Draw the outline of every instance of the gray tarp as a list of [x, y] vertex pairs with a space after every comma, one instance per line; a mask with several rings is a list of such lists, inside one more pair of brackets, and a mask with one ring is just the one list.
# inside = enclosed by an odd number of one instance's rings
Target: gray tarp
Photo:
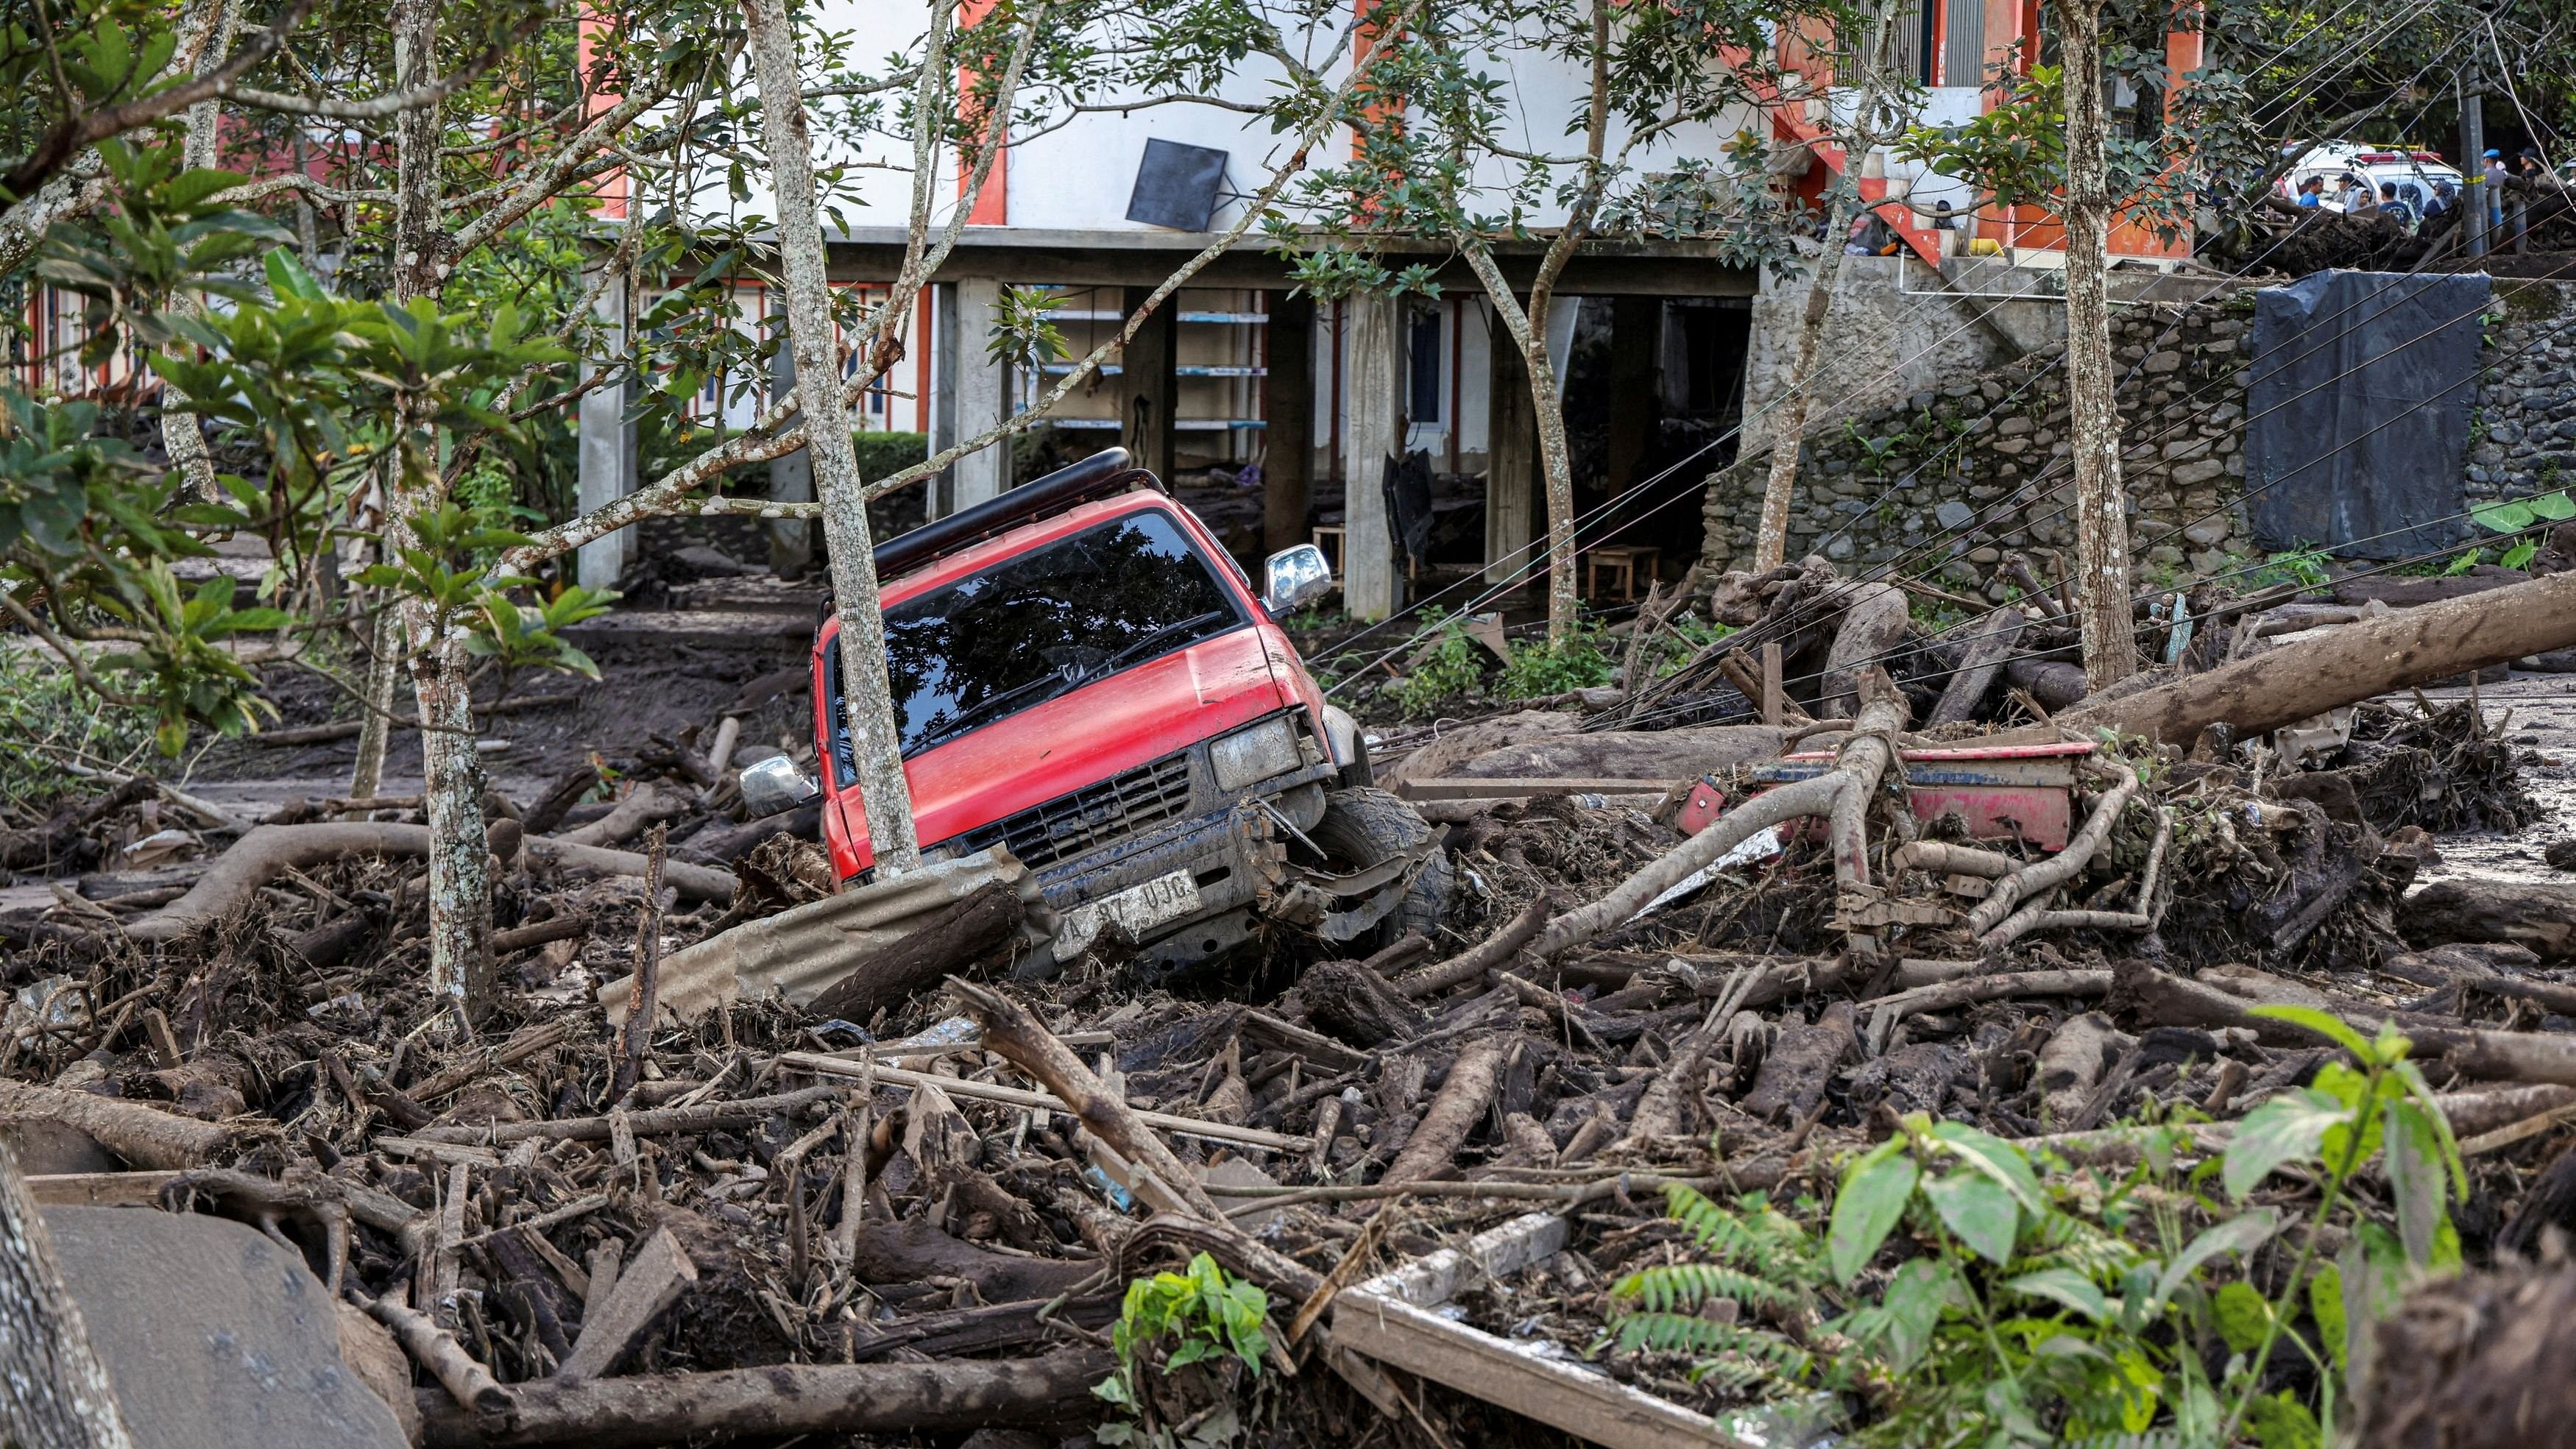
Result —
[[2473, 533], [2464, 517], [2464, 467], [2490, 280], [2485, 274], [2416, 276], [2336, 270], [2258, 292], [2246, 445], [2249, 522], [2259, 543], [2275, 549], [2315, 544], [2360, 557], [2391, 559], [2459, 545]]

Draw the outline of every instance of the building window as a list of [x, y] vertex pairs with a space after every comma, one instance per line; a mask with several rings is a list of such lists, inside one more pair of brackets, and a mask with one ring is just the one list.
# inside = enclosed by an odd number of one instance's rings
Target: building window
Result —
[[1417, 426], [1443, 423], [1443, 313], [1439, 310], [1423, 310], [1410, 313], [1407, 332], [1408, 376], [1407, 422]]

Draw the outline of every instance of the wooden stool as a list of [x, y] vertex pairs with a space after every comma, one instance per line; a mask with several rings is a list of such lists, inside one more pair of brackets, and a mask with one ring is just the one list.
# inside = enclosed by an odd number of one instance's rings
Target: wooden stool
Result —
[[1338, 585], [1342, 574], [1342, 557], [1345, 551], [1346, 528], [1342, 526], [1317, 526], [1312, 533], [1312, 542], [1326, 557], [1330, 578]]
[[1585, 552], [1586, 574], [1585, 595], [1590, 598], [1599, 596], [1599, 575], [1606, 568], [1614, 574], [1620, 587], [1622, 602], [1634, 601], [1634, 582], [1641, 567], [1651, 580], [1657, 570], [1660, 548], [1635, 546], [1601, 546]]

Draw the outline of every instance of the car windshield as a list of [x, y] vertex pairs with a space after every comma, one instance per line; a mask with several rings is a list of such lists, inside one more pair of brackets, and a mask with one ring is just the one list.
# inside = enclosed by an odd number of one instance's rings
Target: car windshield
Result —
[[[1120, 670], [1159, 657], [1245, 622], [1233, 600], [1173, 518], [1160, 510], [1144, 510], [1096, 525], [890, 607], [885, 613], [891, 684], [903, 755], [908, 757]], [[835, 770], [843, 787], [855, 781], [836, 650], [827, 661], [835, 718]]]

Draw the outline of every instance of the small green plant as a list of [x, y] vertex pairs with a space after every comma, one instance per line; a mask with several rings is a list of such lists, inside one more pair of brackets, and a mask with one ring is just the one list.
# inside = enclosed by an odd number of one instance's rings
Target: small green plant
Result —
[[[2576, 503], [2564, 489], [2532, 497], [2483, 505], [2471, 510], [2471, 518], [2482, 527], [2501, 535], [2521, 534], [2544, 522], [2557, 522], [2576, 516]], [[2506, 550], [2499, 562], [2506, 568], [2520, 568], [2528, 564], [2537, 553], [2540, 541], [2534, 537], [2523, 537]], [[2451, 572], [2465, 571], [2456, 567]]]
[[2471, 547], [2449, 561], [2439, 575], [2443, 577], [2454, 577], [2468, 574], [2483, 561], [2483, 549]]
[[1604, 649], [1602, 631], [1583, 623], [1558, 640], [1533, 639], [1511, 643], [1495, 692], [1504, 699], [1539, 698], [1606, 684], [1612, 678], [1617, 661]]
[[63, 793], [92, 789], [92, 783], [64, 770], [67, 763], [93, 768], [136, 769], [153, 746], [154, 718], [148, 710], [109, 701], [77, 681], [54, 657], [12, 642], [0, 652], [0, 804], [42, 811]]
[[1734, 633], [1734, 627], [1685, 613], [1669, 621], [1658, 638], [1649, 643], [1643, 670], [1653, 677], [1662, 678], [1675, 673], [1703, 651]]
[[[1861, 1444], [2025, 1444], [2147, 1435], [2186, 1449], [2221, 1449], [2245, 1433], [2266, 1449], [2309, 1449], [2330, 1442], [2354, 1346], [2414, 1279], [2457, 1267], [2460, 1247], [2446, 1205], [2468, 1189], [2458, 1150], [2403, 1037], [2384, 1027], [2372, 1038], [2313, 1008], [2263, 1007], [2257, 1012], [2325, 1037], [2349, 1055], [2246, 1114], [2221, 1158], [2183, 1174], [2171, 1165], [2184, 1139], [2170, 1127], [2147, 1127], [2140, 1165], [2117, 1179], [2025, 1151], [1967, 1125], [1909, 1114], [1892, 1137], [1849, 1163], [1820, 1236], [1756, 1194], [1724, 1208], [1683, 1185], [1668, 1189], [1669, 1209], [1700, 1258], [1639, 1269], [1612, 1286], [1606, 1348], [1689, 1354], [1695, 1379], [1749, 1397], [1851, 1393], [1862, 1410], [1850, 1438]], [[2302, 1232], [2250, 1195], [2286, 1168], [2318, 1194]], [[2349, 1186], [2375, 1164], [2394, 1209], [2394, 1231], [2354, 1211]], [[2302, 1390], [2266, 1389], [2271, 1358], [2285, 1346], [2305, 1361]], [[2298, 1242], [2273, 1248], [2265, 1290], [2240, 1262], [2288, 1230]], [[1892, 1274], [1875, 1266], [1891, 1243], [1904, 1245]], [[2333, 1263], [2319, 1262], [2330, 1233], [2346, 1242]]]
[[1165, 1424], [1157, 1384], [1197, 1364], [1222, 1375], [1240, 1374], [1257, 1379], [1270, 1346], [1265, 1327], [1268, 1297], [1259, 1286], [1235, 1279], [1206, 1253], [1199, 1253], [1181, 1273], [1164, 1272], [1130, 1282], [1111, 1341], [1118, 1366], [1092, 1393], [1129, 1416], [1095, 1428], [1094, 1438], [1104, 1445], [1148, 1444], [1171, 1449], [1206, 1449], [1235, 1439], [1242, 1425], [1227, 1395], [1218, 1396], [1213, 1411], [1189, 1416], [1175, 1427]]
[[1405, 677], [1391, 688], [1392, 695], [1407, 719], [1424, 719], [1436, 716], [1445, 707], [1480, 690], [1487, 654], [1465, 630], [1464, 620], [1442, 617], [1435, 612], [1431, 618], [1438, 631], [1434, 641], [1419, 652]]
[[2250, 585], [2257, 588], [2286, 583], [2295, 583], [2307, 588], [2322, 588], [2331, 584], [2332, 578], [2327, 566], [2331, 556], [2322, 547], [2301, 543], [2293, 548], [2272, 554], [2263, 566], [2253, 571], [2248, 579]]

